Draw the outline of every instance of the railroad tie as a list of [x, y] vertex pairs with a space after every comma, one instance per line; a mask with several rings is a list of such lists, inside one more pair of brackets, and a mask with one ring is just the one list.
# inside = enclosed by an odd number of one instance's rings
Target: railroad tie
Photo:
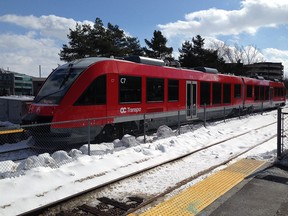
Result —
[[105, 197], [101, 197], [103, 198], [98, 198], [98, 200], [106, 204], [108, 204], [123, 210], [126, 211], [128, 211], [130, 209], [130, 205], [129, 207], [126, 203], [119, 202], [113, 199], [112, 199]]
[[78, 206], [78, 210], [79, 209], [86, 212], [90, 213], [97, 216], [109, 216], [109, 215], [102, 211], [101, 211], [94, 207], [89, 206], [85, 204], [84, 204], [80, 206]]

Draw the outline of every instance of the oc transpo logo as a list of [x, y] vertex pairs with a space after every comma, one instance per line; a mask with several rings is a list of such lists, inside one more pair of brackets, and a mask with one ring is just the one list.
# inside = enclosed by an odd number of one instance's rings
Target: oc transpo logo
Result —
[[141, 108], [134, 108], [126, 107], [122, 107], [120, 108], [120, 112], [121, 114], [132, 113], [137, 113], [141, 112]]

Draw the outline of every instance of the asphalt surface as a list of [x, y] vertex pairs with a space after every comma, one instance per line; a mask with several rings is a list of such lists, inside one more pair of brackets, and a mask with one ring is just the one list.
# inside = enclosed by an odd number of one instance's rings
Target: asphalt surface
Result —
[[250, 176], [227, 193], [225, 194], [198, 214], [197, 216], [248, 216], [288, 216], [288, 157], [285, 158], [273, 165], [259, 171]]

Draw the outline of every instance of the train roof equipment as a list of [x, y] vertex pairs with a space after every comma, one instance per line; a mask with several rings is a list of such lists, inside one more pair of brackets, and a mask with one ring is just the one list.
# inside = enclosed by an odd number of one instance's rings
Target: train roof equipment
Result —
[[124, 60], [130, 61], [132, 62], [144, 64], [158, 66], [165, 66], [165, 62], [163, 60], [159, 59], [154, 59], [146, 57], [133, 55], [134, 56], [130, 56], [124, 57]]
[[218, 74], [218, 70], [214, 68], [204, 67], [194, 67], [196, 68], [192, 68], [195, 70], [208, 73], [217, 74]]

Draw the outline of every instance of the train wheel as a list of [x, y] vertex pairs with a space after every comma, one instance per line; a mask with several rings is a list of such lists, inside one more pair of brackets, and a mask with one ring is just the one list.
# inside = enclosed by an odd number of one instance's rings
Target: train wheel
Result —
[[123, 131], [123, 130], [120, 124], [114, 124], [116, 125], [109, 124], [104, 127], [101, 133], [97, 136], [97, 140], [106, 141], [110, 142], [116, 139], [120, 139], [121, 137], [120, 138], [121, 134], [123, 137], [123, 133], [120, 132]]
[[121, 131], [123, 131], [121, 135], [122, 136], [126, 134], [134, 135], [138, 133], [139, 133], [139, 129], [135, 121], [131, 122], [129, 122], [123, 123], [123, 127], [122, 125], [123, 130]]

